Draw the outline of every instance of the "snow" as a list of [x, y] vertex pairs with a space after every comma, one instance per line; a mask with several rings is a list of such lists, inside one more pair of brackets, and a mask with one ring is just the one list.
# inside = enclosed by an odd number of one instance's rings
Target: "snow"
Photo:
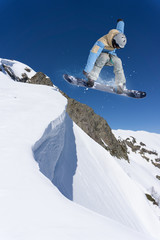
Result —
[[[153, 232], [159, 235], [159, 222], [154, 215], [149, 205], [144, 194], [139, 187], [123, 170], [118, 162], [121, 161], [115, 159], [106, 151], [90, 138], [79, 128], [75, 125], [76, 147], [77, 145], [78, 163], [77, 172], [75, 176], [74, 186], [75, 190], [75, 194], [74, 198], [76, 202], [84, 206], [110, 218], [120, 222], [127, 226], [132, 228], [138, 231], [144, 231], [145, 227], [150, 233]], [[123, 160], [125, 163], [129, 165], [127, 161]], [[144, 173], [141, 177], [145, 177]], [[88, 156], [85, 159], [84, 156]]]
[[[130, 160], [130, 164], [125, 165], [127, 164], [124, 162], [120, 161], [119, 164], [125, 169], [127, 169], [124, 171], [128, 171], [128, 175], [134, 179], [141, 187], [147, 191], [147, 189], [149, 189], [153, 186], [156, 188], [160, 195], [160, 181], [154, 177], [157, 175], [160, 175], [160, 169], [155, 167], [150, 160], [148, 163], [148, 161], [141, 157], [141, 155], [137, 153], [134, 153], [130, 151], [130, 156], [129, 154]], [[145, 131], [132, 131], [114, 130], [113, 132], [117, 138], [121, 136], [121, 139], [126, 139], [126, 138], [131, 136], [135, 138], [136, 139], [136, 143], [138, 146], [141, 142], [145, 144], [144, 148], [145, 148], [152, 151], [157, 153], [157, 155], [151, 154], [146, 154], [144, 155], [149, 157], [153, 160], [160, 157], [160, 134], [144, 132]]]
[[[149, 180], [146, 184], [140, 181], [134, 172], [125, 161], [114, 158], [106, 151], [89, 137], [70, 119], [65, 110], [67, 101], [56, 88], [52, 87], [21, 83], [12, 81], [8, 75], [2, 71], [0, 75], [0, 167], [0, 239], [7, 240], [49, 240], [53, 239], [58, 240], [91, 240], [106, 239], [115, 240], [119, 239], [126, 240], [152, 240], [160, 238], [160, 223], [156, 214], [146, 198], [143, 189], [149, 186]], [[13, 69], [17, 76], [21, 76], [21, 74], [27, 66], [15, 61], [5, 60], [5, 64], [7, 64]], [[154, 167], [149, 170], [146, 166], [146, 170], [142, 173], [144, 177], [157, 174]], [[73, 201], [68, 200], [65, 196], [60, 193], [71, 187], [68, 198], [73, 198]], [[49, 167], [43, 175], [40, 171], [47, 167], [44, 162], [53, 164], [51, 173]], [[148, 139], [148, 145], [154, 149], [158, 147], [158, 139], [151, 145]], [[75, 164], [74, 168], [69, 172], [71, 168], [70, 164], [72, 165]], [[133, 176], [131, 177], [127, 174], [126, 169]], [[55, 185], [60, 189], [60, 191], [52, 184], [52, 180]], [[153, 184], [155, 188], [154, 181], [150, 178]]]
[[[145, 154], [145, 156], [147, 156], [151, 159], [149, 162], [143, 158], [142, 158], [140, 154], [131, 152], [129, 148], [128, 147], [130, 162], [130, 164], [128, 164], [124, 161], [117, 161], [117, 162], [124, 170], [131, 179], [133, 179], [136, 184], [141, 188], [144, 193], [147, 193], [151, 195], [151, 196], [156, 195], [157, 201], [158, 203], [160, 200], [160, 180], [157, 179], [156, 176], [160, 176], [160, 169], [154, 166], [151, 161], [157, 158], [160, 158], [160, 134], [146, 132], [144, 131], [134, 131], [118, 130], [114, 130], [113, 132], [117, 138], [125, 139], [130, 137], [130, 136], [135, 138], [136, 140], [136, 145], [139, 145], [141, 142], [145, 144], [144, 148], [145, 148], [152, 151], [157, 153], [157, 155], [151, 154]], [[155, 206], [154, 207], [152, 203], [151, 206], [156, 214], [158, 219], [160, 220], [160, 207]]]
[[[22, 73], [26, 73], [29, 78], [30, 78], [36, 74], [36, 72], [32, 69], [26, 65], [17, 61], [13, 60], [9, 60], [0, 58], [0, 65], [4, 65], [2, 64], [9, 66], [7, 67], [11, 67], [12, 70], [17, 77], [22, 78]], [[27, 68], [30, 71], [26, 71]]]
[[132, 137], [136, 138], [137, 142], [137, 143], [144, 142], [148, 148], [152, 149], [153, 150], [157, 149], [156, 150], [158, 151], [159, 149], [159, 155], [160, 153], [160, 134], [155, 133], [151, 133], [143, 131], [136, 131], [124, 130], [126, 131], [122, 130], [113, 130], [113, 132], [118, 138], [119, 136], [124, 139], [125, 138], [132, 136]]
[[39, 164], [41, 172], [51, 180], [55, 186], [57, 186], [61, 193], [69, 199], [73, 201], [73, 177], [75, 173], [77, 165], [77, 159], [76, 150], [75, 137], [73, 131], [73, 123], [66, 112], [65, 110], [57, 119], [50, 123], [48, 127], [43, 135], [39, 141], [34, 145], [33, 150], [35, 159]]

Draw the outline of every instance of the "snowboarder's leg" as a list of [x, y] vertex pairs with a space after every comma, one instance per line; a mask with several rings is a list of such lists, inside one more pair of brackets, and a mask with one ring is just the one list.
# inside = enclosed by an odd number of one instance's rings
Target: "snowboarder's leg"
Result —
[[117, 91], [123, 91], [123, 90], [126, 86], [126, 79], [125, 77], [123, 68], [121, 59], [116, 56], [112, 55], [111, 58], [111, 62], [113, 63], [115, 78], [115, 84], [117, 88]]
[[108, 53], [101, 53], [97, 60], [96, 61], [94, 66], [91, 72], [87, 74], [87, 77], [89, 81], [95, 81], [97, 80], [102, 69], [106, 64], [109, 60], [110, 62], [110, 58]]

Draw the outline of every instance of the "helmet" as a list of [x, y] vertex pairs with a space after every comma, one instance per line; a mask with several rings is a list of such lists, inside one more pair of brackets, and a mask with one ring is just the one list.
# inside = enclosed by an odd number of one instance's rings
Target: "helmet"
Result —
[[113, 39], [116, 44], [117, 45], [121, 48], [124, 48], [127, 42], [126, 36], [122, 33], [117, 33], [119, 34], [115, 35]]

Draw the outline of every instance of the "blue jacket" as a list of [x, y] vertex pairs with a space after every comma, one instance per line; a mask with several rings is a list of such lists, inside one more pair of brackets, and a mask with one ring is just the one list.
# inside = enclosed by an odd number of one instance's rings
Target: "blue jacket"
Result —
[[116, 55], [116, 50], [112, 45], [112, 41], [114, 36], [118, 34], [120, 31], [120, 33], [124, 33], [124, 23], [123, 21], [119, 21], [117, 24], [116, 29], [114, 29], [110, 30], [108, 34], [105, 35], [99, 39], [97, 41], [92, 48], [89, 55], [86, 66], [85, 67], [84, 71], [88, 73], [92, 70], [97, 59], [101, 53], [102, 52], [106, 52], [112, 55]]

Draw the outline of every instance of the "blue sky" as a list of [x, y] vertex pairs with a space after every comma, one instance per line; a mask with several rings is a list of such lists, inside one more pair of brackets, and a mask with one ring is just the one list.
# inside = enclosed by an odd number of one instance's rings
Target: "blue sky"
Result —
[[[74, 1], [76, 0], [56, 1], [48, 0], [44, 1], [30, 0], [26, 1], [20, 0], [0, 0], [1, 37], [0, 40], [0, 58], [14, 59], [27, 64], [36, 71], [41, 71], [48, 75], [52, 80], [54, 84], [71, 97], [92, 107], [96, 113], [105, 118], [112, 129], [146, 130], [147, 131], [160, 133], [160, 46], [160, 33], [159, 29], [160, 23], [160, 4], [159, 0], [144, 0], [140, 1], [136, 0], [132, 1], [123, 0], [105, 1]], [[127, 87], [131, 89], [143, 90], [147, 92], [147, 98], [139, 100], [104, 93], [92, 90], [87, 91], [82, 88], [77, 88], [67, 84], [62, 77], [63, 73], [67, 73], [82, 77], [82, 71], [86, 63], [89, 52], [95, 41], [107, 33], [110, 29], [115, 28], [117, 18], [123, 18], [125, 22], [125, 31], [128, 41], [126, 47], [122, 50], [117, 51], [118, 55], [122, 60], [127, 81]], [[109, 79], [114, 76], [112, 67], [105, 67], [100, 76], [105, 80]]]

